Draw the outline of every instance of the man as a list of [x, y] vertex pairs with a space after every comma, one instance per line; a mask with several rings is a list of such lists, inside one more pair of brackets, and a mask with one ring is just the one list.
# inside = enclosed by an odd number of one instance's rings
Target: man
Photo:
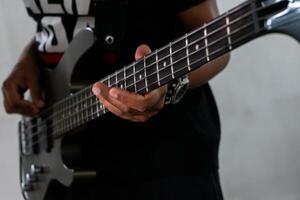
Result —
[[[207, 82], [225, 67], [228, 61], [227, 54], [188, 74], [189, 90], [186, 94], [178, 103], [165, 105], [166, 95], [172, 84], [163, 86], [144, 95], [140, 95], [116, 88], [110, 88], [100, 83], [94, 84], [93, 92], [111, 113], [104, 116], [99, 123], [86, 130], [91, 136], [90, 140], [82, 141], [83, 148], [88, 152], [86, 162], [90, 162], [92, 166], [98, 170], [99, 174], [95, 183], [86, 187], [80, 186], [74, 186], [66, 192], [65, 198], [61, 195], [48, 198], [57, 199], [194, 199], [218, 200], [222, 198], [218, 175], [218, 150], [220, 135], [219, 119], [213, 96]], [[94, 8], [91, 1], [60, 1], [26, 0], [25, 4], [29, 13], [38, 23], [37, 33], [34, 40], [27, 45], [12, 72], [3, 84], [4, 104], [7, 113], [18, 113], [30, 116], [36, 115], [45, 106], [41, 95], [42, 89], [39, 85], [39, 71], [40, 63], [55, 67], [63, 53], [78, 31], [87, 26], [94, 26]], [[150, 48], [156, 49], [194, 28], [200, 26], [216, 17], [219, 14], [215, 0], [188, 0], [184, 1], [158, 0], [148, 1], [128, 0], [128, 15], [125, 38], [121, 42], [117, 50], [113, 50], [101, 56], [99, 51], [91, 51], [92, 59], [96, 61], [98, 55], [103, 59], [107, 59], [109, 70], [99, 65], [99, 71], [107, 71], [111, 73], [118, 67], [128, 63], [135, 54], [135, 59], [139, 59], [151, 52]], [[24, 100], [23, 95], [28, 88], [32, 97], [32, 101]], [[100, 133], [101, 129], [110, 131]]]

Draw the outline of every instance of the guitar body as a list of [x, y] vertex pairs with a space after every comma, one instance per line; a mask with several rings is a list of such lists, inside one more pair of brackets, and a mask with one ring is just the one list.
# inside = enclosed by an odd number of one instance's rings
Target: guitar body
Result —
[[[43, 126], [37, 129], [32, 129], [34, 133], [39, 129], [39, 135], [26, 134], [26, 131], [22, 131], [23, 124], [21, 122], [19, 135], [20, 141], [20, 178], [24, 198], [32, 200], [42, 200], [47, 195], [58, 191], [62, 191], [73, 183], [79, 177], [84, 180], [95, 177], [96, 173], [92, 171], [79, 171], [85, 166], [72, 166], [72, 163], [79, 163], [81, 156], [80, 147], [76, 145], [76, 137], [68, 136], [61, 138], [55, 138], [51, 137], [51, 132], [44, 131]], [[91, 30], [87, 29], [78, 34], [70, 46], [55, 69], [49, 69], [47, 68], [41, 69], [41, 78], [45, 94], [45, 99], [46, 105], [52, 105], [71, 95], [71, 86], [72, 75], [77, 62], [88, 49], [93, 45], [95, 40], [94, 34]], [[39, 126], [39, 120], [29, 123], [30, 119], [24, 117], [22, 122], [27, 122], [27, 126]], [[51, 122], [45, 125], [51, 126]], [[77, 130], [78, 134], [81, 132]]]

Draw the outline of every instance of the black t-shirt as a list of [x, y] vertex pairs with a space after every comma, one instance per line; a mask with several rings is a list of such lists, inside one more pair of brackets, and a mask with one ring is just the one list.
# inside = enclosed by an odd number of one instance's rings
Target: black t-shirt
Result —
[[[188, 92], [182, 101], [175, 105], [167, 106], [155, 116], [145, 123], [135, 123], [121, 119], [111, 114], [106, 114], [86, 128], [82, 141], [86, 154], [83, 161], [96, 168], [105, 176], [127, 177], [141, 177], [166, 175], [172, 173], [198, 173], [216, 170], [218, 166], [218, 152], [220, 136], [220, 129], [218, 113], [213, 96], [208, 84], [206, 84]], [[201, 2], [201, 0], [154, 0], [150, 1], [138, 0], [129, 0], [128, 8], [127, 29], [124, 38], [116, 53], [118, 61], [106, 67], [99, 67], [97, 77], [93, 77], [89, 80], [99, 79], [106, 74], [112, 72], [118, 68], [133, 61], [135, 49], [141, 44], [147, 44], [153, 49], [159, 48], [174, 39], [184, 34], [184, 28], [176, 16], [179, 11], [185, 10]], [[38, 49], [43, 60], [49, 64], [57, 63], [70, 42], [79, 30], [87, 26], [94, 27], [94, 12], [92, 0], [63, 1], [55, 0], [44, 1], [40, 0], [25, 1], [28, 12], [38, 23], [36, 38]], [[105, 57], [107, 51], [95, 46], [89, 53], [90, 62], [97, 62]]]

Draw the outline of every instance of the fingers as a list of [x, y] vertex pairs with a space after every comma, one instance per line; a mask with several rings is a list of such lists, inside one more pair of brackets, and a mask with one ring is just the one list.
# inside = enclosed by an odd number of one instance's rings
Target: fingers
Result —
[[38, 81], [31, 80], [28, 82], [28, 86], [31, 94], [32, 100], [32, 101], [38, 108], [42, 108], [44, 106], [44, 102], [42, 100], [41, 90], [39, 85], [38, 82]]
[[127, 91], [116, 88], [112, 88], [109, 92], [110, 98], [118, 102], [122, 102], [122, 104], [124, 104], [128, 107], [138, 111], [141, 112], [151, 111], [151, 109], [160, 109], [160, 106], [156, 108], [156, 105], [162, 97], [162, 93], [158, 90], [155, 90], [145, 95], [145, 96], [133, 93], [131, 93]]
[[29, 116], [33, 116], [37, 114], [39, 110], [32, 102], [27, 101], [23, 99], [23, 95], [20, 91], [19, 86], [12, 81], [8, 80], [3, 83], [3, 85], [2, 90], [4, 98], [4, 106], [7, 113], [18, 113]]
[[150, 47], [144, 44], [142, 45], [140, 45], [137, 49], [135, 53], [135, 59], [137, 60], [141, 58], [150, 53], [151, 53], [151, 51]]
[[[148, 120], [149, 118], [157, 113], [159, 109], [157, 108], [153, 108], [149, 107], [150, 104], [146, 102], [143, 96], [125, 91], [120, 89], [114, 88], [110, 89], [102, 83], [96, 83], [93, 87], [93, 92], [99, 99], [108, 110], [114, 114], [124, 119], [125, 119], [137, 122], [143, 122]], [[117, 92], [117, 98], [114, 93], [115, 89]], [[126, 101], [122, 101], [123, 98]]]

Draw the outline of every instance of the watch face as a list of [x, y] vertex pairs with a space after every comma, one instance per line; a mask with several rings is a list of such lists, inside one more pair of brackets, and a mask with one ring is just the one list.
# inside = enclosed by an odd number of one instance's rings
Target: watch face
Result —
[[179, 81], [176, 88], [175, 87], [175, 92], [173, 97], [172, 100], [172, 104], [175, 104], [179, 102], [183, 97], [186, 93], [189, 87], [189, 81], [187, 77], [188, 76], [186, 76], [179, 80]]

